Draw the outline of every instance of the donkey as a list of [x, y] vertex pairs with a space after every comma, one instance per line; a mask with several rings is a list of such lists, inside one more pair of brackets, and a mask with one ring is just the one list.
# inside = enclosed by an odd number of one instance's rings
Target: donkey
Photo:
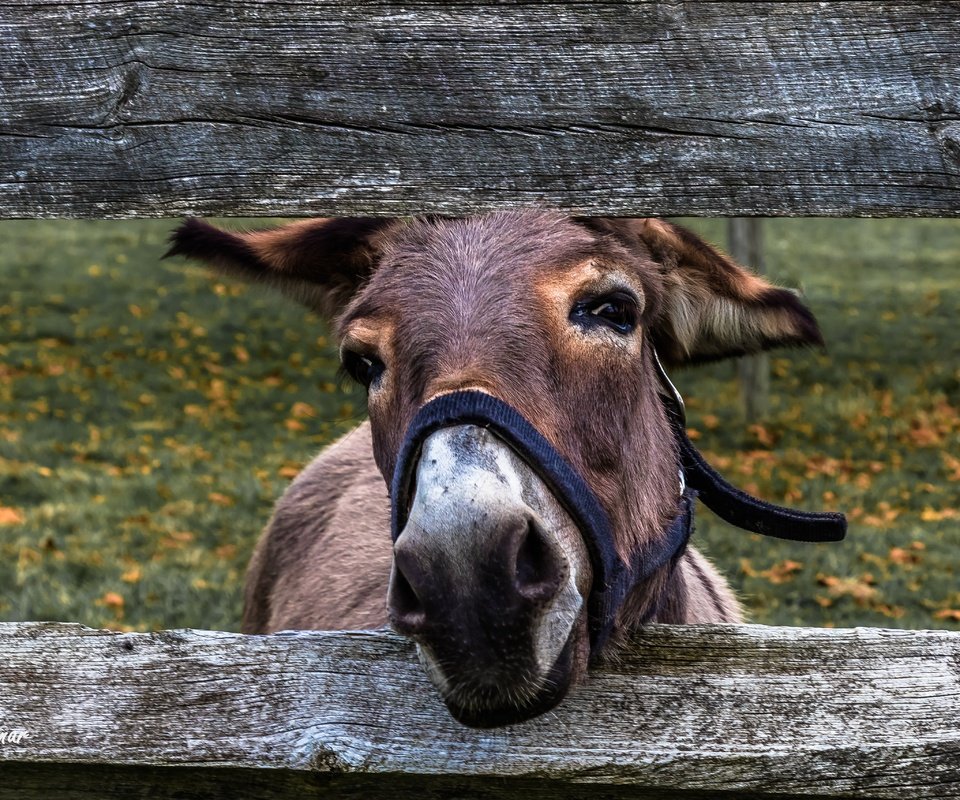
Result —
[[271, 285], [334, 321], [344, 371], [368, 392], [369, 420], [326, 449], [289, 485], [257, 545], [246, 580], [243, 630], [252, 634], [294, 629], [394, 628], [416, 641], [421, 662], [456, 720], [479, 727], [519, 722], [553, 707], [599, 658], [611, 656], [630, 633], [646, 623], [741, 622], [742, 611], [729, 585], [688, 541], [693, 494], [683, 486], [683, 439], [661, 369], [786, 346], [823, 344], [817, 322], [794, 292], [769, 284], [684, 228], [659, 219], [574, 218], [541, 210], [514, 210], [467, 218], [330, 218], [305, 220], [266, 230], [232, 233], [191, 218], [173, 234], [170, 253], [198, 259], [223, 272]]

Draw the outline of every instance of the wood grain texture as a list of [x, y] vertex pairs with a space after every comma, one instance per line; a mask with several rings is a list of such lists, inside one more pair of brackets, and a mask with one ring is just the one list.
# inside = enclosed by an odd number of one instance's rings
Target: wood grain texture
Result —
[[543, 2], [516, 0], [355, 3], [339, 0], [213, 0], [203, 3], [113, 0], [1, 0], [0, 5], [0, 217], [468, 213], [497, 207], [536, 204], [596, 214], [801, 215], [959, 215], [960, 192], [960, 4], [949, 2]]
[[752, 626], [654, 626], [642, 635], [619, 663], [599, 669], [553, 713], [508, 729], [477, 731], [460, 726], [446, 713], [407, 641], [387, 632], [334, 633], [310, 632], [256, 636], [194, 631], [121, 634], [56, 623], [0, 623], [0, 731], [24, 730], [21, 742], [0, 742], [0, 798], [43, 796], [57, 786], [72, 797], [131, 795], [130, 787], [146, 781], [177, 797], [237, 796], [272, 797], [314, 789], [336, 797], [406, 796], [575, 797], [669, 796], [960, 798], [960, 634], [934, 631], [830, 630]]

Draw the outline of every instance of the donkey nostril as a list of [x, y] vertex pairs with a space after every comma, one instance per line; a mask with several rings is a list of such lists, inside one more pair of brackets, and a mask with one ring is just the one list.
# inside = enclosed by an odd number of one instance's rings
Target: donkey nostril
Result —
[[516, 556], [515, 578], [517, 590], [528, 599], [544, 600], [554, 596], [558, 590], [561, 582], [561, 566], [555, 551], [549, 544], [539, 526], [532, 519], [527, 525], [519, 545]]
[[411, 634], [421, 629], [425, 622], [426, 617], [424, 608], [416, 592], [397, 563], [395, 564], [389, 588], [389, 611], [391, 620], [399, 632], [406, 634]]

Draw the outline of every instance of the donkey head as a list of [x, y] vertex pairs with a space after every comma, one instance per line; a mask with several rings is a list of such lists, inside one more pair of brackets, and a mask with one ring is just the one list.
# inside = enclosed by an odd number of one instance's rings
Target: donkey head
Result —
[[[336, 321], [345, 371], [367, 388], [376, 463], [393, 491], [397, 524], [388, 607], [394, 628], [416, 640], [422, 661], [455, 718], [481, 727], [525, 719], [552, 707], [585, 672], [592, 655], [588, 600], [596, 590], [596, 564], [579, 515], [548, 473], [489, 425], [463, 422], [426, 430], [408, 462], [398, 465], [406, 431], [425, 403], [470, 389], [496, 399], [526, 420], [584, 483], [608, 519], [616, 557], [628, 565], [635, 554], [660, 540], [677, 513], [680, 488], [675, 444], [658, 387], [655, 350], [667, 366], [715, 359], [776, 346], [822, 343], [815, 320], [792, 292], [769, 285], [684, 229], [657, 219], [579, 219], [528, 209], [465, 219], [324, 219], [304, 221], [265, 231], [232, 234], [191, 219], [174, 234], [172, 252], [204, 260], [225, 271], [274, 285]], [[650, 614], [671, 575], [668, 564], [632, 589], [619, 611], [618, 629]]]

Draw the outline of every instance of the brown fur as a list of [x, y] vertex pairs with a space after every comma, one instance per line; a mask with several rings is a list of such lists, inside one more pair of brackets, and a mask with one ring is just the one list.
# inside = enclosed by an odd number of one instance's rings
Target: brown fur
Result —
[[[227, 234], [193, 220], [175, 235], [172, 252], [203, 258], [219, 268], [285, 287], [292, 282], [304, 303], [338, 317], [337, 331], [349, 347], [380, 356], [387, 369], [369, 399], [370, 421], [327, 449], [303, 471], [280, 501], [254, 555], [248, 576], [243, 627], [249, 633], [291, 628], [360, 628], [386, 625], [385, 595], [390, 568], [389, 503], [384, 478], [391, 476], [402, 435], [419, 406], [440, 392], [478, 386], [518, 408], [586, 479], [610, 515], [622, 557], [659, 538], [676, 511], [677, 456], [657, 388], [651, 344], [672, 364], [709, 359], [785, 344], [821, 342], [814, 319], [792, 293], [770, 286], [685, 230], [659, 220], [573, 220], [550, 212], [514, 211], [463, 220], [306, 221], [268, 233]], [[726, 583], [696, 549], [690, 548], [674, 569], [665, 568], [630, 596], [619, 619], [619, 634], [631, 631], [651, 607], [657, 620], [676, 623], [740, 620], [740, 609]], [[569, 304], [603, 282], [625, 284], [641, 300], [642, 312], [635, 336], [587, 335], [568, 324]]]

